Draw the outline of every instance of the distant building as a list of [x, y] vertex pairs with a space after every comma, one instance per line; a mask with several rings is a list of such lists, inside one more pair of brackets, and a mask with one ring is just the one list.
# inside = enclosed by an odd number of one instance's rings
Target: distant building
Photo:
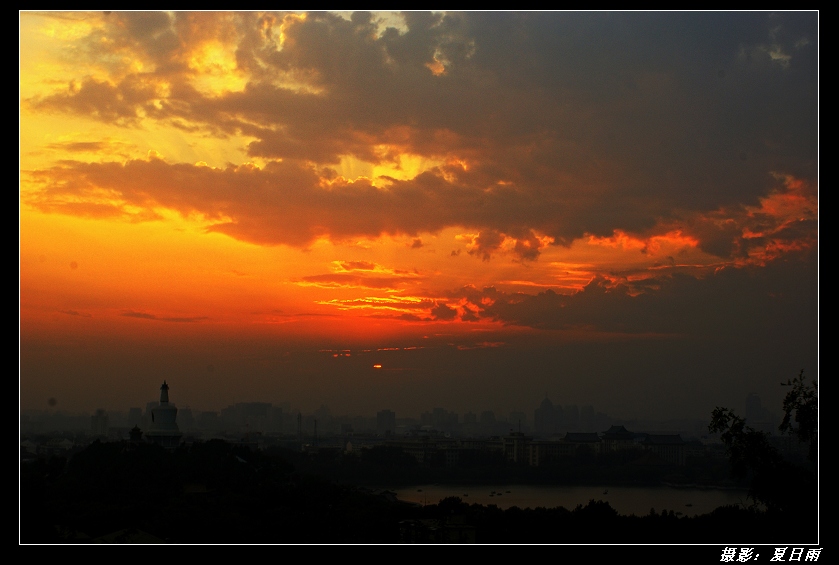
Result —
[[485, 426], [494, 426], [496, 422], [496, 418], [494, 412], [491, 410], [486, 410], [481, 412], [480, 417], [480, 423]]
[[598, 432], [567, 432], [563, 440], [567, 444], [574, 447], [570, 452], [571, 453], [576, 454], [579, 449], [583, 448], [594, 454], [600, 454], [602, 450], [602, 442]]
[[563, 441], [554, 439], [550, 440], [543, 439], [531, 441], [528, 445], [528, 456], [527, 461], [529, 465], [537, 467], [544, 464], [557, 461], [560, 457], [572, 455], [571, 447]]
[[268, 411], [268, 426], [267, 431], [276, 433], [280, 433], [283, 431], [284, 419], [284, 409], [280, 406], [271, 406]]
[[218, 412], [212, 411], [200, 411], [196, 417], [195, 422], [197, 429], [201, 430], [205, 432], [215, 433], [223, 429], [224, 426]]
[[679, 434], [647, 434], [642, 444], [646, 449], [656, 454], [661, 460], [674, 465], [685, 465], [686, 457], [685, 443]]
[[192, 411], [189, 407], [184, 408], [180, 408], [178, 413], [180, 422], [179, 427], [182, 427], [185, 431], [195, 430], [195, 420]]
[[109, 432], [108, 421], [109, 423], [108, 415], [104, 409], [97, 409], [96, 413], [91, 416], [91, 434], [94, 436], [107, 436]]
[[520, 411], [512, 411], [509, 416], [508, 421], [510, 427], [516, 431], [520, 432], [527, 429], [527, 422], [525, 413]]
[[129, 409], [128, 416], [128, 425], [133, 426], [139, 426], [142, 422], [142, 409], [138, 407], [133, 407]]
[[259, 402], [241, 402], [233, 405], [229, 406], [222, 411], [220, 416], [226, 428], [239, 433], [244, 433], [263, 432], [269, 428], [269, 416], [271, 407], [271, 403]]
[[558, 406], [556, 406], [546, 397], [534, 412], [534, 431], [537, 436], [547, 437], [559, 431], [562, 418], [562, 409]]
[[579, 431], [586, 432], [590, 432], [596, 430], [595, 415], [594, 407], [590, 405], [585, 405], [580, 410]]
[[769, 410], [762, 406], [760, 397], [755, 393], [750, 393], [747, 397], [745, 403], [745, 418], [749, 426], [760, 431], [771, 433], [776, 431], [778, 423]]
[[129, 440], [131, 444], [138, 444], [142, 442], [143, 431], [136, 425], [129, 431]]
[[505, 459], [515, 463], [527, 463], [529, 458], [528, 447], [533, 439], [520, 432], [511, 432], [502, 438], [504, 450]]
[[635, 440], [636, 434], [629, 431], [623, 426], [612, 425], [607, 431], [603, 432], [601, 437], [603, 444], [603, 452], [610, 452], [637, 447]]
[[431, 412], [425, 412], [421, 414], [420, 419], [421, 425], [425, 426], [429, 426], [433, 429], [446, 432], [451, 432], [458, 426], [458, 414], [439, 407], [435, 407]]
[[378, 435], [392, 435], [396, 429], [396, 413], [390, 410], [386, 409], [378, 412], [376, 418], [376, 430]]
[[159, 405], [151, 409], [151, 422], [145, 436], [151, 441], [159, 444], [169, 449], [173, 449], [178, 446], [182, 435], [176, 422], [177, 414], [177, 407], [169, 402], [169, 387], [165, 380], [160, 389], [161, 391]]

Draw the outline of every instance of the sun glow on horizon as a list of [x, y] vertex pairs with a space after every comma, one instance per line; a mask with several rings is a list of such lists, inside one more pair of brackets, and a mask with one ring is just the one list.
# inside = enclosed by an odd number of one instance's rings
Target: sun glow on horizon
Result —
[[[790, 359], [806, 346], [771, 334], [773, 327], [815, 327], [797, 307], [812, 300], [805, 284], [818, 276], [817, 17], [755, 12], [728, 20], [726, 15], [638, 16], [558, 13], [393, 12], [117, 11], [20, 12], [19, 269], [22, 404], [54, 384], [70, 391], [77, 381], [95, 390], [169, 369], [210, 388], [236, 381], [281, 394], [342, 390], [339, 381], [390, 387], [389, 371], [403, 371], [411, 396], [460, 383], [461, 391], [485, 389], [487, 398], [510, 383], [545, 391], [549, 385], [608, 390], [606, 374], [632, 375], [641, 390], [697, 395], [704, 383], [675, 387], [673, 374], [700, 370], [679, 360], [703, 358], [734, 370], [750, 365], [735, 356], [755, 355], [754, 371], [782, 366], [786, 343]], [[668, 373], [656, 381], [643, 370], [657, 358]], [[708, 17], [724, 19], [720, 34], [707, 34]], [[227, 355], [228, 373], [205, 371]], [[711, 74], [702, 54], [717, 53]]]

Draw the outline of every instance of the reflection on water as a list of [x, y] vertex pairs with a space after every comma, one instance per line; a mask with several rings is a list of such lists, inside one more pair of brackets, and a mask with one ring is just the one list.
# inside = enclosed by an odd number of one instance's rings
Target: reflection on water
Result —
[[466, 503], [488, 505], [493, 504], [504, 510], [511, 507], [529, 508], [543, 507], [550, 508], [561, 506], [572, 510], [579, 504], [586, 505], [590, 499], [607, 501], [619, 514], [643, 516], [649, 513], [652, 507], [657, 513], [666, 510], [688, 516], [706, 514], [721, 506], [746, 504], [746, 490], [700, 489], [682, 489], [664, 486], [656, 487], [573, 486], [481, 485], [458, 486], [446, 485], [418, 485], [412, 487], [394, 490], [399, 500], [423, 504], [435, 504], [445, 497], [459, 497]]

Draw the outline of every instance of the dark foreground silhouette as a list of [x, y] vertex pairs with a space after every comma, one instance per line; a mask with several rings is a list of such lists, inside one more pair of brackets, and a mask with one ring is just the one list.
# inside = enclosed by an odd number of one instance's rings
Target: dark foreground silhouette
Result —
[[20, 532], [22, 543], [572, 543], [737, 543], [772, 544], [781, 540], [816, 544], [816, 514], [802, 507], [769, 509], [722, 507], [707, 515], [692, 517], [676, 516], [673, 511], [651, 509], [646, 516], [620, 516], [607, 502], [595, 501], [576, 508], [501, 509], [492, 505], [467, 504], [455, 497], [423, 507], [398, 502], [394, 498], [297, 470], [293, 462], [299, 455], [284, 450], [260, 451], [214, 439], [168, 451], [154, 444], [122, 442], [94, 443], [68, 460], [58, 457], [25, 463], [21, 467]]

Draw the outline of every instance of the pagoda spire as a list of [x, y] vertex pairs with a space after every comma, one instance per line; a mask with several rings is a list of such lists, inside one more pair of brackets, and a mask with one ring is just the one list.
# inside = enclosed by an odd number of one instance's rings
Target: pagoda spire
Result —
[[178, 447], [182, 435], [179, 429], [176, 421], [178, 408], [175, 405], [169, 402], [169, 387], [165, 380], [160, 388], [161, 393], [159, 405], [151, 409], [152, 423], [144, 436], [153, 442], [157, 443], [168, 449], [173, 449]]

